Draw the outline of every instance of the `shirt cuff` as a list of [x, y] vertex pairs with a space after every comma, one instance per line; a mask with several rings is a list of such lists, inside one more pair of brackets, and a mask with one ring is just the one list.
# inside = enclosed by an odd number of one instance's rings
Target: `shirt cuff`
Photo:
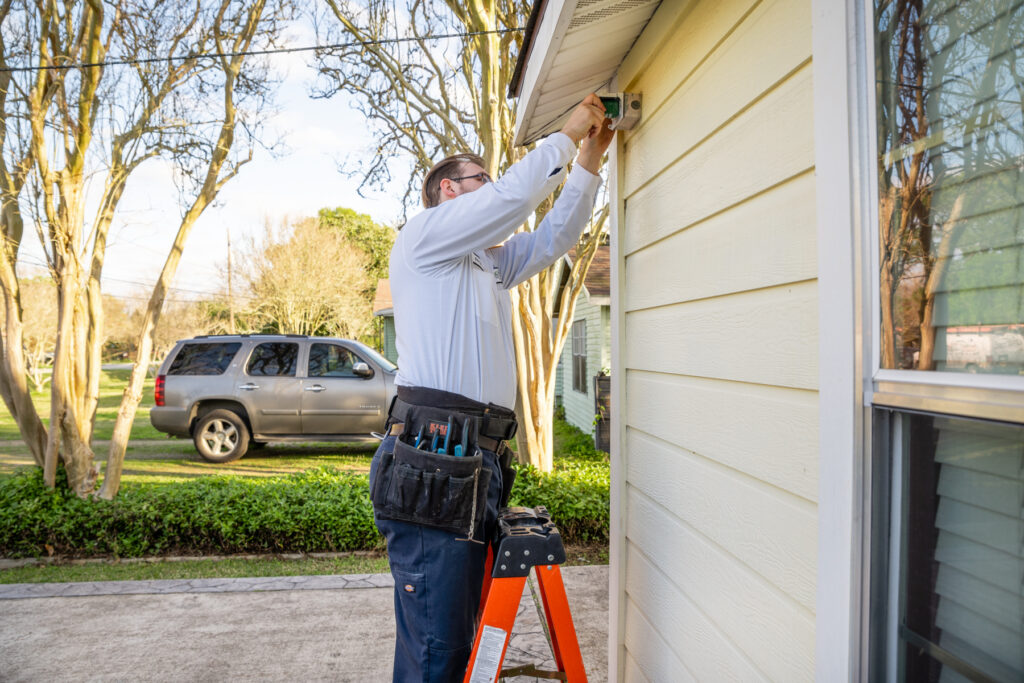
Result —
[[566, 186], [575, 186], [582, 192], [595, 194], [600, 186], [602, 181], [601, 177], [592, 173], [586, 169], [582, 167], [579, 163], [575, 163], [568, 175], [566, 182]]

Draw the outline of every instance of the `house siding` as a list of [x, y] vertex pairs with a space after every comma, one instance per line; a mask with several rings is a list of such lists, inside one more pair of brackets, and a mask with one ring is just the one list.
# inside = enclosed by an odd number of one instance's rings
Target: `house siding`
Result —
[[616, 555], [622, 578], [614, 600], [622, 630], [614, 680], [812, 680], [814, 676], [818, 437], [818, 325], [810, 0], [705, 0], [691, 3], [663, 3], [618, 72], [618, 90], [643, 93], [643, 120], [620, 144], [616, 255], [623, 288], [613, 313], [622, 342], [612, 375], [622, 382], [618, 430], [623, 477]]
[[394, 318], [392, 315], [381, 316], [383, 320], [382, 327], [382, 346], [381, 353], [390, 361], [397, 364], [398, 357], [396, 343], [396, 332]]
[[594, 421], [595, 413], [594, 384], [593, 377], [603, 369], [610, 367], [609, 353], [610, 337], [610, 307], [592, 303], [586, 292], [581, 292], [576, 305], [573, 321], [586, 320], [587, 362], [586, 393], [579, 392], [573, 388], [572, 367], [572, 343], [571, 324], [569, 335], [563, 347], [560, 361], [562, 378], [561, 387], [562, 404], [565, 410], [566, 421], [592, 436], [595, 429]]

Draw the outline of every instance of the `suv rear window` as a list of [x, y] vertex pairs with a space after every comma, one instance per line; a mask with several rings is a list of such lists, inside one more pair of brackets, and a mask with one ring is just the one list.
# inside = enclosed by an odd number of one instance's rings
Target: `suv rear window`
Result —
[[242, 344], [237, 342], [221, 342], [219, 343], [201, 343], [187, 344], [182, 347], [174, 359], [168, 371], [167, 375], [219, 375], [225, 372]]

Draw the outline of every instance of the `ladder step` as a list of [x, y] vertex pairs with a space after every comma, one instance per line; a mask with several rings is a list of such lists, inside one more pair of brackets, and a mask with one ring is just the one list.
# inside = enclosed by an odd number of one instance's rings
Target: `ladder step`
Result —
[[[565, 561], [565, 553], [560, 534], [552, 522], [546, 507], [531, 508], [520, 507], [503, 509], [499, 517], [499, 539], [496, 557], [488, 556], [488, 566], [492, 567], [491, 575], [485, 575], [479, 624], [465, 677], [463, 683], [493, 683], [501, 678], [517, 675], [530, 675], [575, 683], [587, 683], [585, 671], [559, 565]], [[505, 670], [501, 669], [528, 575], [532, 568], [535, 572], [551, 646], [558, 672], [548, 672], [537, 669], [535, 665], [526, 665]]]

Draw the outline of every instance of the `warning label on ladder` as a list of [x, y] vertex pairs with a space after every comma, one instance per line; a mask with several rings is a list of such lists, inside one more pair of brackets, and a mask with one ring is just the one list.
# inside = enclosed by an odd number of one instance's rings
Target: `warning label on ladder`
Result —
[[482, 629], [475, 662], [471, 674], [470, 683], [492, 683], [497, 677], [508, 633], [502, 629], [485, 625]]

